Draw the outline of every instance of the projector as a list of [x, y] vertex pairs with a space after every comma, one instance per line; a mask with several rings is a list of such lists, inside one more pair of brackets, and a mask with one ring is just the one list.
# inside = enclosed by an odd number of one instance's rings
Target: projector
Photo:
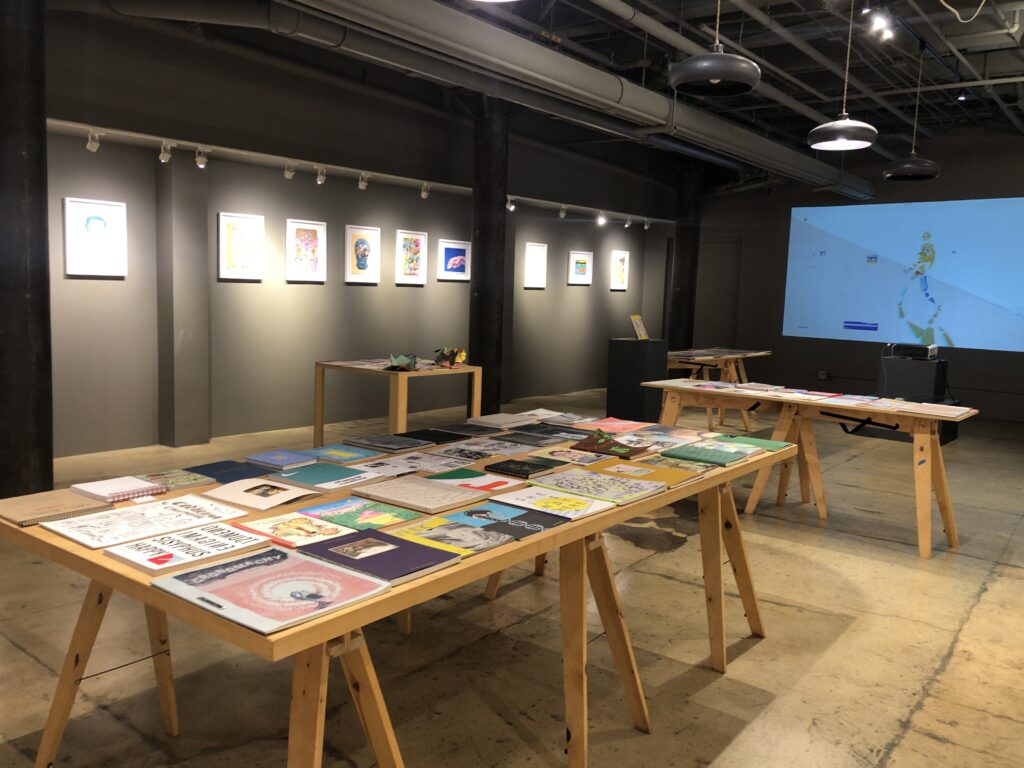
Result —
[[923, 360], [929, 360], [937, 358], [938, 349], [935, 344], [926, 345], [914, 344], [901, 344], [897, 343], [891, 345], [890, 356], [912, 359]]

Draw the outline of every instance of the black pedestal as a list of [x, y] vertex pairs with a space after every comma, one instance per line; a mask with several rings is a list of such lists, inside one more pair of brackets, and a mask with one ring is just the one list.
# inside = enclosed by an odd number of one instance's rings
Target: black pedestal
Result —
[[658, 422], [661, 408], [661, 390], [640, 387], [642, 382], [666, 378], [668, 344], [666, 340], [610, 339], [608, 355], [607, 398], [607, 416], [638, 421]]

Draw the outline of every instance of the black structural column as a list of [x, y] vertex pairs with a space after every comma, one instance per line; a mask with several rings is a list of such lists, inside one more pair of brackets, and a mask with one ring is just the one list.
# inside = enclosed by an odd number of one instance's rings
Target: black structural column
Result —
[[502, 344], [506, 259], [506, 207], [509, 136], [509, 105], [503, 101], [482, 97], [482, 103], [475, 121], [471, 290], [469, 328], [469, 363], [483, 366], [482, 413], [499, 413], [501, 404], [502, 360]]
[[699, 161], [690, 159], [683, 164], [679, 178], [674, 248], [666, 291], [666, 314], [665, 333], [670, 350], [691, 348], [693, 344], [698, 258], [700, 244], [701, 208], [703, 189], [703, 164]]
[[3, 0], [0, 4], [0, 94], [4, 94], [0, 117], [0, 205], [5, 214], [0, 217], [0, 468], [0, 498], [51, 489], [53, 452], [49, 274], [48, 260], [44, 58], [44, 3], [37, 0]]

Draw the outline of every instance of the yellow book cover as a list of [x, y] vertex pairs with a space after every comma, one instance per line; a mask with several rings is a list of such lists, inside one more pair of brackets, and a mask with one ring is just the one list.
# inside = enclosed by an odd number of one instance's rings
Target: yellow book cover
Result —
[[464, 557], [474, 554], [477, 550], [458, 545], [462, 542], [456, 535], [464, 532], [455, 530], [455, 528], [469, 528], [451, 522], [443, 518], [430, 518], [411, 525], [386, 531], [391, 535], [423, 545], [459, 554]]
[[604, 474], [622, 477], [662, 482], [668, 487], [675, 487], [698, 475], [697, 473], [685, 470], [645, 464], [641, 461], [625, 461], [615, 458], [611, 458], [599, 463], [589, 465], [587, 469]]

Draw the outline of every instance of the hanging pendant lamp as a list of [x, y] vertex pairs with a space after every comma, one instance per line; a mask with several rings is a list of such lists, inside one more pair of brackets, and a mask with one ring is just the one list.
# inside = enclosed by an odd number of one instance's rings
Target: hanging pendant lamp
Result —
[[830, 151], [843, 151], [867, 148], [877, 140], [878, 134], [877, 129], [867, 123], [851, 119], [846, 110], [853, 26], [855, 0], [851, 2], [846, 62], [844, 74], [842, 109], [836, 120], [819, 125], [808, 134], [807, 142], [812, 149]]
[[921, 181], [934, 179], [941, 173], [941, 166], [934, 161], [916, 156], [916, 139], [919, 110], [924, 49], [922, 43], [919, 61], [919, 66], [911, 151], [908, 157], [895, 160], [884, 168], [883, 175], [886, 180], [893, 181]]
[[721, 4], [721, 0], [718, 0], [716, 15], [715, 40], [708, 53], [696, 55], [674, 64], [669, 68], [668, 79], [673, 89], [686, 94], [704, 96], [731, 96], [745, 94], [755, 89], [760, 82], [761, 74], [760, 67], [754, 62], [742, 56], [725, 52], [718, 38]]

